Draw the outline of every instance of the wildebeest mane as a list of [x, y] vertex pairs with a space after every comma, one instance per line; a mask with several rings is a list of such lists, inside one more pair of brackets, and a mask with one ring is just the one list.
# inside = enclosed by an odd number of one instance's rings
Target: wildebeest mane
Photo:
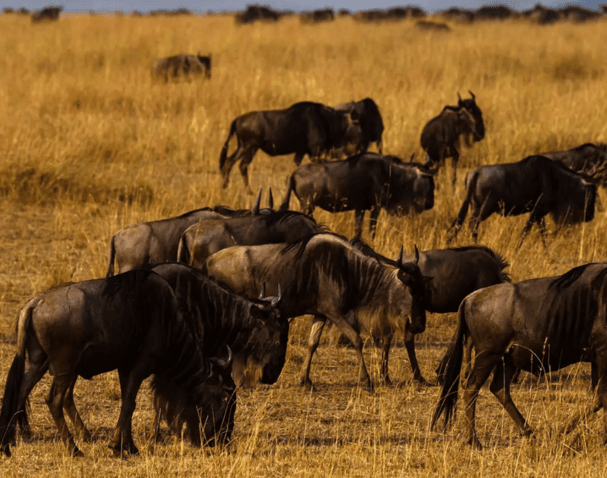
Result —
[[499, 266], [501, 270], [502, 274], [502, 278], [504, 282], [511, 282], [511, 278], [510, 275], [502, 270], [510, 266], [510, 264], [504, 256], [488, 247], [483, 245], [470, 245], [468, 246], [464, 246], [448, 248], [446, 250], [460, 251], [463, 252], [470, 250], [479, 250], [484, 252], [488, 254], [493, 257], [495, 261]]
[[585, 264], [577, 267], [560, 276], [556, 277], [553, 281], [549, 286], [551, 289], [555, 289], [558, 291], [563, 291], [569, 287], [580, 278], [580, 277], [591, 264]]
[[102, 293], [102, 297], [110, 299], [114, 297], [117, 293], [126, 291], [130, 296], [137, 297], [141, 294], [144, 283], [151, 274], [157, 275], [152, 271], [143, 269], [137, 269], [108, 278], [105, 282]]

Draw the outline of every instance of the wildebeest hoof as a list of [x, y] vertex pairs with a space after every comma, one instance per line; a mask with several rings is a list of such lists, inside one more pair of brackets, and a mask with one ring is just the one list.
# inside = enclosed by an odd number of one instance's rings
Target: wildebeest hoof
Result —
[[85, 457], [82, 451], [75, 445], [74, 445], [71, 451], [71, 453], [72, 457], [79, 458]]
[[302, 380], [300, 383], [300, 384], [306, 391], [315, 392], [317, 391], [313, 384], [310, 380]]
[[121, 447], [120, 444], [109, 444], [109, 448], [113, 450], [114, 457], [120, 457], [126, 459], [130, 455], [134, 456], [139, 455], [139, 451], [135, 445], [133, 443], [129, 444], [123, 444]]
[[92, 435], [89, 430], [85, 428], [81, 433], [80, 436], [81, 440], [85, 442], [89, 443], [93, 441]]

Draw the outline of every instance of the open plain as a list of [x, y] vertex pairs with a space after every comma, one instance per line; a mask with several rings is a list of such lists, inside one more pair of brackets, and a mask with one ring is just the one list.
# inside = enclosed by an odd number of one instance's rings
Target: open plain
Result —
[[[395, 218], [380, 214], [374, 248], [394, 257], [402, 243], [407, 251], [446, 247], [446, 231], [464, 198], [463, 173], [478, 165], [517, 161], [530, 154], [570, 148], [586, 142], [607, 142], [607, 20], [537, 26], [523, 20], [450, 24], [451, 32], [417, 30], [414, 21], [359, 23], [348, 17], [315, 26], [287, 17], [278, 22], [236, 26], [231, 15], [167, 17], [63, 15], [59, 21], [33, 25], [27, 17], [3, 14], [0, 18], [0, 292], [0, 383], [3, 387], [14, 352], [14, 320], [19, 309], [33, 296], [56, 284], [106, 276], [108, 240], [116, 230], [136, 222], [174, 216], [193, 209], [220, 204], [242, 209], [252, 204], [236, 168], [228, 188], [222, 191], [218, 160], [231, 120], [250, 110], [284, 108], [303, 99], [332, 105], [371, 96], [378, 103], [385, 125], [383, 153], [423, 159], [419, 137], [425, 122], [472, 89], [485, 117], [486, 138], [461, 152], [459, 182], [452, 190], [450, 168], [440, 170], [434, 208], [416, 217]], [[234, 444], [228, 449], [197, 449], [171, 436], [157, 444], [150, 443], [151, 395], [146, 385], [139, 394], [133, 436], [142, 453], [127, 460], [115, 459], [106, 446], [119, 414], [120, 390], [115, 372], [77, 383], [74, 398], [95, 440], [80, 445], [86, 457], [73, 460], [65, 451], [43, 398], [50, 383], [45, 377], [31, 395], [33, 441], [17, 443], [12, 459], [0, 458], [1, 476], [264, 476], [604, 476], [607, 472], [602, 412], [582, 422], [573, 435], [559, 433], [568, 418], [591, 399], [589, 365], [574, 366], [539, 381], [528, 376], [513, 388], [513, 399], [537, 433], [533, 439], [523, 439], [496, 399], [484, 388], [479, 399], [477, 429], [486, 449], [478, 452], [460, 443], [458, 422], [448, 433], [428, 430], [440, 388], [415, 385], [400, 336], [390, 362], [393, 386], [379, 386], [371, 394], [356, 386], [356, 358], [351, 348], [335, 346], [335, 336], [327, 333], [315, 357], [311, 374], [318, 391], [305, 393], [298, 381], [311, 319], [294, 320], [285, 368], [277, 384], [239, 391]], [[548, 219], [548, 248], [543, 248], [538, 230], [534, 228], [520, 250], [514, 251], [527, 217], [492, 217], [481, 225], [479, 241], [507, 257], [513, 281], [560, 274], [580, 264], [607, 261], [607, 210], [598, 210], [593, 221], [554, 234], [555, 224]], [[150, 67], [156, 58], [183, 52], [213, 54], [212, 78], [165, 83], [152, 81]], [[455, 329], [455, 314], [429, 315], [426, 332], [418, 338], [418, 358], [424, 375], [435, 382], [434, 371]], [[291, 157], [270, 157], [259, 152], [250, 168], [252, 190], [271, 187], [277, 199], [285, 193], [288, 174], [295, 168]], [[318, 210], [315, 218], [338, 233], [353, 235], [354, 213], [329, 214]], [[365, 356], [373, 379], [378, 383], [380, 354], [368, 343]], [[469, 244], [471, 234], [463, 229], [456, 245]]]

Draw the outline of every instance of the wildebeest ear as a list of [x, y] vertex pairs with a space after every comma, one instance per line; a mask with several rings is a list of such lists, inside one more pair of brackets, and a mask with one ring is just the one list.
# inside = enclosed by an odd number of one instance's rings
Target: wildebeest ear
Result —
[[401, 246], [398, 257], [397, 256], [396, 262], [396, 266], [400, 268], [402, 266], [403, 262], [403, 247], [401, 244]]
[[260, 188], [258, 195], [252, 209], [251, 208], [251, 213], [253, 216], [258, 215], [259, 215], [260, 205], [262, 194], [262, 189], [264, 188]]
[[272, 191], [271, 186], [269, 189], [268, 207], [272, 211], [274, 207], [274, 203]]
[[250, 316], [254, 318], [255, 319], [262, 320], [266, 319], [268, 312], [269, 311], [264, 310], [264, 308], [258, 304], [251, 304], [249, 311]]

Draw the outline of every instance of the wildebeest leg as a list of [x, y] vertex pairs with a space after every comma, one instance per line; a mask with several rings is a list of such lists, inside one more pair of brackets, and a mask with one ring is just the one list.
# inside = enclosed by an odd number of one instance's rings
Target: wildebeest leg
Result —
[[[491, 373], [497, 361], [502, 357], [498, 355], [493, 355], [489, 356], [485, 353], [478, 353], [477, 351], [475, 362], [469, 374], [465, 384], [463, 397], [467, 420], [466, 427], [464, 434], [466, 443], [471, 445], [478, 449], [482, 448], [477, 436], [475, 426], [475, 415], [476, 403], [479, 392]], [[462, 363], [462, 369], [468, 365]]]
[[92, 441], [92, 435], [86, 427], [75, 406], [73, 398], [73, 391], [75, 386], [76, 380], [74, 380], [73, 385], [69, 388], [64, 397], [63, 404], [64, 409], [67, 411], [68, 415], [74, 426], [75, 433], [78, 437], [87, 442]]
[[257, 148], [249, 148], [243, 152], [241, 162], [240, 160], [239, 168], [244, 181], [246, 190], [248, 194], [253, 194], [249, 184], [248, 171], [248, 167], [252, 161], [256, 152], [257, 152]]
[[390, 385], [392, 383], [388, 373], [389, 353], [390, 349], [393, 335], [393, 333], [391, 333], [382, 337], [382, 347], [381, 370], [381, 374], [380, 372], [382, 382], [386, 385]]
[[140, 453], [134, 443], [132, 436], [132, 417], [136, 404], [136, 396], [143, 381], [150, 373], [144, 373], [142, 363], [146, 363], [144, 358], [139, 361], [139, 365], [128, 371], [119, 369], [119, 378], [121, 390], [121, 397], [122, 401], [120, 414], [116, 428], [112, 438], [109, 444], [109, 448], [113, 450], [116, 455], [120, 455], [124, 452], [135, 455]]
[[300, 383], [307, 390], [315, 390], [309, 376], [313, 354], [314, 354], [319, 344], [322, 332], [327, 320], [324, 316], [314, 316], [309, 338], [308, 343], [308, 350], [302, 366], [302, 373]]
[[[380, 208], [381, 207], [377, 206], [372, 209], [371, 210], [370, 215], [370, 219], [369, 230], [372, 238], [374, 241], [376, 232], [377, 220], [380, 212]], [[361, 223], [361, 228], [362, 226], [362, 221]], [[363, 210], [363, 214], [364, 216], [364, 212]]]
[[540, 229], [541, 237], [544, 248], [547, 248], [546, 238], [547, 236], [547, 231], [545, 221], [545, 217], [541, 217], [537, 222], [538, 225]]
[[361, 210], [357, 209], [356, 211], [355, 209], [355, 237], [362, 237], [362, 228], [364, 217], [365, 210]]
[[296, 166], [302, 165], [301, 164], [305, 155], [305, 153], [301, 152], [297, 152], [296, 154], [295, 152], [294, 161]]
[[54, 378], [46, 400], [48, 406], [52, 416], [59, 431], [61, 439], [67, 447], [69, 452], [74, 456], [83, 456], [83, 454], [78, 448], [75, 443], [72, 435], [67, 426], [63, 412], [63, 403], [65, 395], [75, 382], [77, 377], [74, 373], [57, 373]]
[[517, 425], [525, 436], [531, 435], [532, 431], [527, 422], [515, 405], [511, 398], [510, 389], [510, 384], [513, 376], [517, 369], [511, 359], [509, 354], [506, 354], [503, 359], [502, 364], [498, 364], [495, 371], [493, 379], [490, 385], [490, 389]]
[[[522, 232], [521, 238], [520, 241], [515, 250], [516, 252], [521, 247], [525, 238], [531, 229], [534, 223], [538, 223], [538, 220], [532, 212]], [[545, 241], [544, 244], [545, 246]]]
[[350, 324], [350, 322], [355, 323], [354, 319], [350, 321], [345, 318], [337, 316], [327, 316], [351, 342], [358, 356], [360, 369], [359, 374], [359, 384], [370, 391], [372, 390], [372, 383], [365, 364], [362, 351], [363, 349], [363, 342], [359, 334]]
[[452, 165], [453, 173], [452, 180], [453, 190], [455, 187], [457, 176], [457, 164], [459, 160], [459, 152], [455, 148], [453, 151], [452, 161]]
[[405, 326], [404, 340], [409, 359], [411, 366], [413, 374], [415, 380], [421, 384], [429, 384], [422, 375], [417, 360], [415, 350], [415, 334], [410, 331], [409, 322]]
[[239, 144], [235, 152], [226, 159], [226, 161], [221, 170], [221, 173], [223, 177], [223, 182], [222, 186], [224, 190], [228, 186], [229, 182], [229, 178], [231, 170], [236, 162], [242, 157], [244, 151], [240, 144]]
[[28, 355], [29, 367], [27, 371], [24, 375], [20, 391], [18, 409], [16, 413], [16, 417], [22, 432], [23, 438], [27, 440], [31, 438], [32, 433], [26, 412], [26, 405], [27, 399], [34, 387], [42, 378], [48, 369], [48, 357], [39, 345], [35, 337], [29, 338], [28, 336], [28, 340], [35, 340], [39, 347], [34, 347], [28, 346]]

